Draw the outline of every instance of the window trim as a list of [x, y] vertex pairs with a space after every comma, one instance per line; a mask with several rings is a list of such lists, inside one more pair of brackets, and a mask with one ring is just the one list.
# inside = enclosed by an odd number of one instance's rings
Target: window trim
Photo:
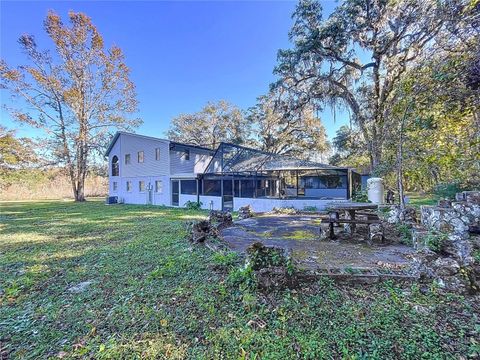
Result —
[[117, 192], [118, 190], [118, 183], [117, 181], [113, 181], [112, 184], [112, 190], [113, 192]]
[[128, 192], [132, 192], [132, 181], [128, 180], [126, 182], [126, 191]]
[[[127, 154], [125, 154], [125, 160], [124, 158], [125, 164], [126, 165], [130, 165], [131, 163], [131, 154], [129, 153]], [[128, 158], [128, 162], [127, 160]]]
[[183, 160], [188, 161], [190, 160], [190, 149], [185, 149], [182, 156]]
[[119, 176], [120, 171], [119, 170], [120, 168], [119, 163], [119, 159], [117, 155], [115, 155], [112, 157], [111, 166], [111, 176]]
[[[160, 194], [164, 193], [163, 192], [163, 181], [161, 180], [155, 180], [155, 193]], [[157, 185], [160, 184], [160, 186]]]
[[[139, 193], [145, 193], [146, 189], [145, 185], [145, 181], [139, 180], [138, 183], [138, 187]], [[143, 183], [143, 190], [141, 190], [141, 188], [140, 184]]]
[[[144, 163], [144, 151], [142, 150], [140, 151], [138, 151], [137, 154], [137, 162], [140, 163]], [[142, 161], [140, 161], [140, 155], [141, 153], [141, 157]]]
[[155, 147], [155, 160], [158, 161], [161, 159], [161, 150], [158, 146], [156, 149]]

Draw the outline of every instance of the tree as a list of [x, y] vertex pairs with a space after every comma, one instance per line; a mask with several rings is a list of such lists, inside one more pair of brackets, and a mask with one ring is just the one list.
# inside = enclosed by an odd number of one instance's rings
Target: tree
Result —
[[37, 156], [33, 149], [33, 142], [29, 139], [16, 137], [15, 131], [9, 130], [5, 127], [0, 125], [0, 172], [21, 168], [37, 161]]
[[70, 179], [75, 200], [84, 201], [84, 185], [89, 160], [96, 151], [101, 151], [113, 129], [128, 129], [141, 123], [138, 119], [131, 119], [126, 116], [136, 111], [137, 104], [134, 84], [129, 79], [129, 70], [124, 61], [124, 56], [120, 48], [113, 46], [106, 50], [103, 39], [87, 14], [69, 12], [70, 27], [62, 23], [61, 19], [55, 12], [49, 12], [44, 23], [45, 31], [53, 41], [55, 48], [55, 53], [39, 50], [33, 36], [29, 35], [21, 35], [19, 43], [31, 64], [12, 69], [2, 59], [0, 66], [1, 86], [23, 100], [25, 105], [16, 109], [10, 108], [12, 116], [18, 121], [43, 130], [48, 136], [50, 153], [58, 162], [64, 166]]
[[200, 146], [215, 148], [222, 142], [228, 142], [236, 144], [246, 144], [250, 141], [251, 129], [251, 125], [243, 115], [239, 108], [223, 100], [221, 100], [215, 103], [209, 102], [198, 112], [190, 114], [182, 114], [172, 119], [170, 128], [168, 132], [168, 138], [172, 140]]
[[325, 128], [320, 119], [316, 116], [312, 108], [304, 108], [298, 113], [285, 113], [276, 105], [276, 96], [271, 93], [267, 95], [259, 97], [256, 106], [250, 109], [248, 118], [254, 126], [256, 135], [256, 139], [260, 148], [265, 151], [277, 154], [284, 154], [307, 159], [312, 159], [326, 153], [331, 146], [328, 142]]
[[315, 101], [321, 106], [340, 106], [348, 109], [354, 122], [358, 126], [367, 145], [371, 168], [375, 168], [381, 162], [384, 138], [388, 137], [390, 109], [389, 102], [396, 87], [410, 66], [426, 49], [431, 48], [433, 41], [446, 22], [441, 14], [443, 2], [413, 0], [390, 1], [386, 0], [349, 0], [342, 3], [326, 20], [322, 20], [322, 9], [320, 3], [314, 0], [301, 0], [294, 13], [294, 24], [290, 33], [290, 38], [294, 45], [293, 49], [279, 51], [279, 63], [274, 71], [280, 78], [274, 87], [286, 89], [291, 95], [287, 102], [289, 107], [298, 108]]

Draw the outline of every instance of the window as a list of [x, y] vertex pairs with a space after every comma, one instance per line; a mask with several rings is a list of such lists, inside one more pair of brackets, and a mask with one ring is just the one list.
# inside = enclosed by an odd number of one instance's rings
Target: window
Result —
[[129, 154], [125, 154], [125, 164], [127, 165], [131, 163], [131, 155]]
[[118, 158], [115, 154], [112, 159], [112, 176], [119, 176], [119, 163]]
[[115, 191], [116, 192], [118, 188], [118, 186], [117, 182], [113, 182], [112, 187], [113, 191]]
[[127, 181], [126, 184], [126, 188], [127, 192], [131, 192], [132, 190], [132, 183], [131, 181]]
[[217, 196], [221, 196], [221, 184], [220, 180], [203, 180], [203, 195]]
[[155, 192], [158, 193], [163, 193], [163, 184], [161, 180], [156, 180], [155, 183]]
[[181, 194], [194, 195], [198, 194], [197, 193], [197, 187], [196, 180], [181, 180]]
[[144, 151], [139, 151], [137, 155], [138, 164], [139, 163], [143, 163], [144, 161]]
[[190, 160], [190, 150], [185, 150], [182, 156], [183, 159], [187, 161]]
[[145, 190], [145, 182], [143, 181], [139, 181], [139, 192], [144, 192]]
[[156, 148], [155, 151], [155, 160], [158, 161], [160, 160], [160, 148]]

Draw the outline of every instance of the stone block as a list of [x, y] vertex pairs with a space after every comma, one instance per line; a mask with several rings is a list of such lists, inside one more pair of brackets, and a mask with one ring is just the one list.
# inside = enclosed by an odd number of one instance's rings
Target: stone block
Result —
[[428, 247], [426, 243], [426, 238], [429, 232], [424, 228], [413, 228], [412, 231], [412, 244], [415, 250], [420, 250], [424, 249]]
[[449, 258], [439, 258], [434, 261], [433, 266], [437, 275], [440, 276], [452, 276], [458, 273], [460, 269], [460, 265], [459, 264], [455, 259]]
[[383, 226], [381, 223], [376, 223], [374, 224], [370, 224], [369, 227], [369, 241], [372, 242], [383, 242], [384, 237]]

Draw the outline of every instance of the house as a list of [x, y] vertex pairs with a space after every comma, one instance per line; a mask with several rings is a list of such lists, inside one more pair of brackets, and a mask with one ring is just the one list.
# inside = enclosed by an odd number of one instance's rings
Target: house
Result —
[[200, 202], [203, 208], [218, 210], [237, 210], [242, 206], [251, 205], [255, 211], [268, 211], [275, 207], [293, 207], [299, 209], [314, 207], [320, 210], [333, 201], [345, 201], [350, 199], [352, 192], [361, 187], [361, 176], [350, 168], [338, 167], [277, 155], [246, 147], [222, 142], [216, 150], [142, 135], [123, 132], [118, 132], [112, 139], [105, 155], [109, 163], [109, 196], [117, 201], [130, 204], [146, 204], [184, 207], [187, 201]]

